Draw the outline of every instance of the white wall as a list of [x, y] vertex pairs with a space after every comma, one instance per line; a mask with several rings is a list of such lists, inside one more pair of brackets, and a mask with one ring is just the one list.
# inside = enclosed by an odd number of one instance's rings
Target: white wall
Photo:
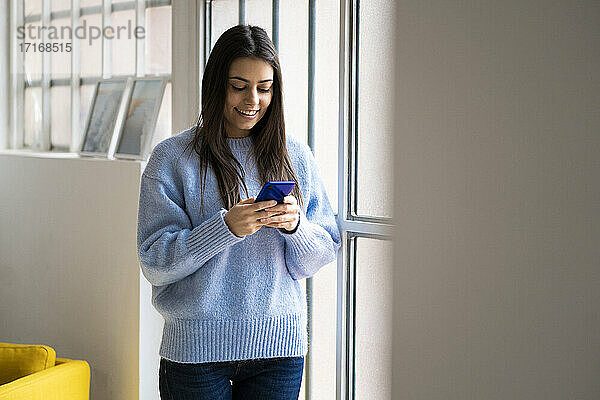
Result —
[[[149, 295], [140, 296], [140, 272], [136, 254], [136, 227], [141, 165], [137, 162], [93, 159], [63, 158], [50, 154], [37, 157], [0, 153], [0, 322], [0, 341], [48, 344], [55, 348], [58, 356], [87, 360], [91, 367], [91, 395], [94, 400], [128, 400], [136, 398], [152, 399], [157, 392], [157, 342], [161, 328], [151, 310]], [[138, 395], [138, 376], [141, 388]]]
[[600, 51], [600, 2], [592, 1], [509, 0], [496, 2], [423, 0], [398, 2], [397, 21], [396, 218], [398, 222], [395, 278], [394, 399], [545, 399], [600, 399], [600, 222]]

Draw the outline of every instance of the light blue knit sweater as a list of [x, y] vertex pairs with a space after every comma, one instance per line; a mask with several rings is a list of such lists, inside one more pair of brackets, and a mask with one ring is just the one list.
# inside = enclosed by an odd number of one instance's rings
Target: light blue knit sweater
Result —
[[[318, 269], [334, 260], [340, 244], [340, 237], [336, 222], [314, 159], [308, 147], [292, 138], [287, 138], [287, 148], [296, 173], [304, 200], [304, 204], [297, 230], [290, 235], [276, 228], [263, 227], [255, 233], [241, 238], [231, 233], [224, 221], [225, 211], [212, 170], [207, 174], [203, 213], [200, 208], [200, 181], [197, 154], [188, 152], [179, 157], [194, 135], [192, 128], [157, 144], [142, 175], [138, 219], [138, 250], [143, 274], [153, 286], [152, 303], [165, 320], [160, 356], [173, 361], [192, 363], [279, 357], [304, 356], [307, 350], [306, 300], [298, 280], [314, 275]], [[247, 185], [250, 197], [257, 195], [261, 187], [251, 150], [251, 138], [227, 139], [234, 155], [245, 169]]]

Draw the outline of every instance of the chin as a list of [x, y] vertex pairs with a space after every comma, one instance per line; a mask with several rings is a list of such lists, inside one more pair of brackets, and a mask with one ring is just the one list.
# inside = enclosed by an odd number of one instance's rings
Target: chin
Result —
[[257, 124], [246, 124], [238, 126], [238, 129], [243, 130], [249, 130], [253, 129], [256, 125]]
[[251, 129], [255, 127], [260, 121], [260, 119], [257, 120], [249, 123], [243, 124], [239, 127], [242, 129]]

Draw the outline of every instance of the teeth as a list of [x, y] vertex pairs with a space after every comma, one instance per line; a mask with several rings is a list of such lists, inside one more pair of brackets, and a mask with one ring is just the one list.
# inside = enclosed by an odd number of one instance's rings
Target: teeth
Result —
[[239, 109], [236, 108], [237, 111], [245, 115], [251, 116], [255, 115], [258, 111], [259, 110], [253, 110], [243, 111]]

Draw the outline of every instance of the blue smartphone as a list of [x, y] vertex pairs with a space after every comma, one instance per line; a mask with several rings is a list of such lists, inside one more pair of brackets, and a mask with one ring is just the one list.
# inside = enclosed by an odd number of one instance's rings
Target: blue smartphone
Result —
[[284, 197], [290, 194], [295, 186], [295, 182], [291, 181], [270, 181], [265, 183], [255, 200], [255, 203], [261, 201], [276, 200], [279, 204], [283, 203]]

